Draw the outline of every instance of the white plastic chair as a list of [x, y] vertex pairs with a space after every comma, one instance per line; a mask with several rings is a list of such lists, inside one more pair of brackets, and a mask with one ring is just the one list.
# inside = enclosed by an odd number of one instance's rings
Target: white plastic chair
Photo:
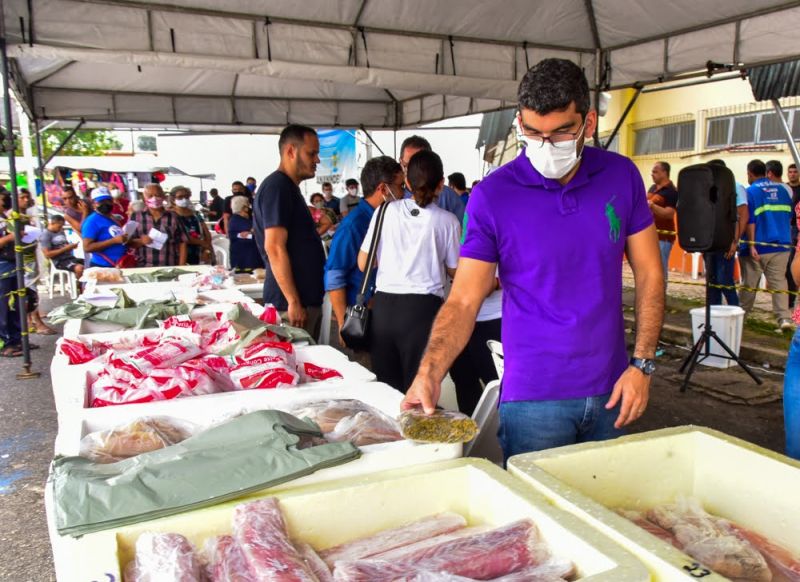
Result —
[[[49, 298], [53, 299], [53, 290], [55, 286], [55, 280], [57, 276], [59, 281], [60, 294], [63, 296], [68, 294], [71, 299], [76, 299], [77, 295], [77, 281], [74, 274], [70, 271], [58, 269], [51, 263], [50, 266], [50, 271], [48, 279], [48, 288]], [[65, 292], [65, 285], [67, 286], [67, 290]]]
[[500, 380], [489, 383], [485, 388], [472, 416], [479, 428], [479, 432], [475, 439], [464, 446], [463, 457], [469, 456], [485, 458], [502, 467], [503, 457], [497, 436], [499, 424], [498, 403], [500, 395]]
[[495, 340], [490, 340], [486, 342], [491, 354], [497, 373], [499, 380], [502, 380], [504, 371], [504, 355], [502, 343]]
[[[223, 241], [213, 241], [212, 246], [215, 256], [217, 264], [223, 266], [227, 269], [230, 269], [229, 244], [219, 244]], [[227, 239], [225, 239], [225, 243], [228, 243]]]

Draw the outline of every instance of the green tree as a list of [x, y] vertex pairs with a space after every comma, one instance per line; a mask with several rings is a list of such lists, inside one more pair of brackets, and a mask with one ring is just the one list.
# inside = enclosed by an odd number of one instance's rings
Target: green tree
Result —
[[[89, 130], [83, 131], [79, 130], [69, 141], [58, 155], [71, 156], [101, 156], [110, 150], [119, 150], [123, 144], [117, 139], [113, 132], [101, 130]], [[44, 159], [48, 158], [58, 147], [69, 134], [71, 130], [61, 129], [55, 129], [42, 132], [41, 139]], [[21, 138], [17, 133], [15, 141], [17, 155], [22, 156]], [[36, 154], [35, 142], [32, 137], [32, 151]]]
[[137, 137], [137, 146], [140, 151], [145, 151], [152, 152], [157, 151], [157, 141], [155, 137], [151, 136], [142, 135]]

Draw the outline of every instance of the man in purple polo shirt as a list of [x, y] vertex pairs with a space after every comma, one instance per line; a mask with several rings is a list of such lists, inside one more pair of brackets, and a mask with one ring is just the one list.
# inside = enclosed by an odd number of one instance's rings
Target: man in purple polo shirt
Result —
[[[588, 84], [582, 70], [570, 61], [548, 58], [529, 70], [519, 86], [519, 123], [527, 148], [514, 160], [491, 174], [473, 189], [467, 209], [465, 238], [452, 291], [437, 317], [423, 361], [402, 405], [405, 409], [420, 405], [430, 414], [438, 400], [443, 377], [468, 340], [481, 302], [492, 292], [496, 267], [504, 291], [502, 336], [505, 358], [498, 436], [506, 456], [585, 441], [615, 438], [624, 426], [639, 418], [646, 408], [654, 354], [663, 317], [664, 301], [663, 275], [657, 238], [642, 179], [633, 162], [616, 154], [584, 146], [597, 128], [597, 112], [591, 109]], [[622, 254], [626, 254], [635, 276], [637, 336], [633, 357], [628, 361], [622, 313]]]

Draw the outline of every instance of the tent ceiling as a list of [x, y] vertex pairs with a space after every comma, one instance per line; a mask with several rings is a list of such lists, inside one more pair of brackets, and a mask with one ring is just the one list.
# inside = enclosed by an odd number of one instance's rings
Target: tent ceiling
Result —
[[578, 62], [594, 85], [598, 55], [606, 64], [603, 89], [655, 82], [703, 71], [707, 60], [746, 66], [783, 61], [800, 55], [796, 23], [800, 21], [800, 0], [727, 0], [719, 2], [688, 0], [559, 0], [504, 0], [498, 3], [481, 0], [232, 0], [222, 3], [215, 0], [2, 0], [5, 32], [13, 65], [15, 87], [31, 113], [41, 119], [86, 119], [88, 126], [143, 126], [263, 131], [296, 122], [319, 126], [412, 127], [450, 117], [514, 106], [518, 81], [529, 66], [545, 57], [558, 56]]

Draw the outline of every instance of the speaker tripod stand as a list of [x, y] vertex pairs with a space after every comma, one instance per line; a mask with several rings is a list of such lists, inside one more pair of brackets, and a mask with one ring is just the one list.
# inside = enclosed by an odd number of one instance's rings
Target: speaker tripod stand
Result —
[[[679, 392], [685, 392], [698, 363], [712, 355], [718, 357], [735, 361], [759, 386], [764, 382], [755, 374], [717, 334], [712, 328], [711, 321], [710, 288], [710, 284], [716, 284], [716, 279], [712, 283], [713, 269], [709, 269], [707, 260], [706, 265], [706, 286], [705, 323], [700, 337], [678, 371], [682, 373], [687, 371]], [[711, 354], [711, 344], [713, 339], [728, 355]]]

